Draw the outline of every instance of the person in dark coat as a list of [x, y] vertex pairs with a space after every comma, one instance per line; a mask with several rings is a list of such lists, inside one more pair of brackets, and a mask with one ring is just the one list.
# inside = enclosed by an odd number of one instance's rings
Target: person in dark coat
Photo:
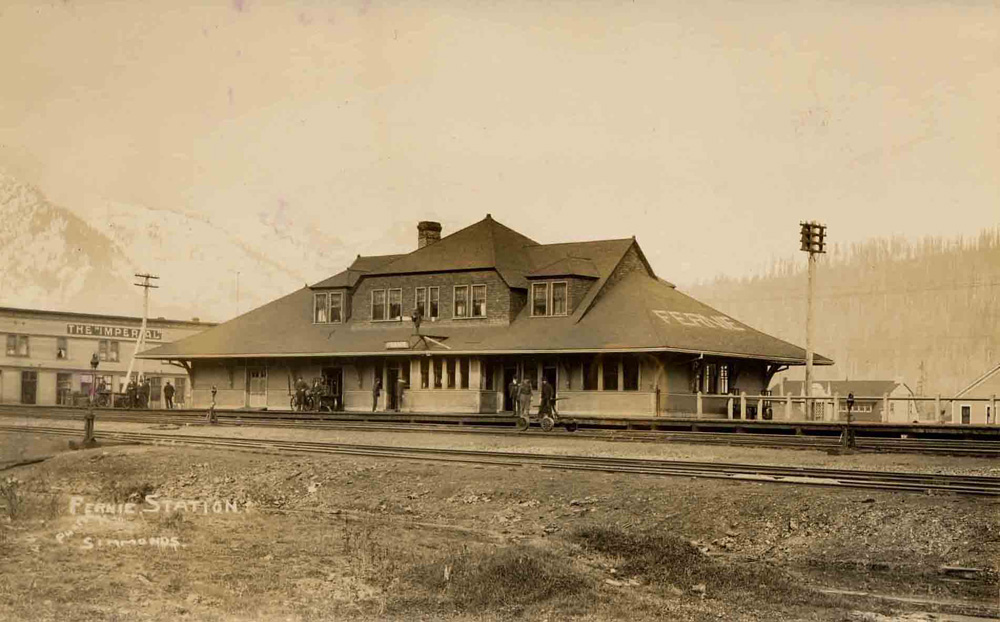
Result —
[[144, 379], [140, 388], [141, 393], [140, 400], [142, 408], [149, 408], [150, 393], [151, 389], [150, 385], [150, 381], [147, 377], [146, 379]]
[[554, 401], [555, 395], [554, 388], [543, 376], [541, 387], [541, 398], [539, 414], [554, 414]]
[[374, 381], [372, 391], [373, 402], [372, 403], [372, 412], [376, 412], [379, 398], [382, 386], [381, 378], [376, 378]]
[[165, 403], [167, 409], [173, 409], [173, 398], [175, 391], [175, 389], [168, 379], [165, 386], [163, 391]]
[[520, 411], [519, 408], [519, 386], [517, 378], [514, 378], [508, 386], [508, 396], [512, 405], [513, 416], [518, 416]]

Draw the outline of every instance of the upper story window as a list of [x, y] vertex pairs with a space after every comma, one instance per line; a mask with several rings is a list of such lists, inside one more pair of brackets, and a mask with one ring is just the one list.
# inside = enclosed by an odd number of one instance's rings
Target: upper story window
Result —
[[343, 292], [322, 292], [314, 294], [314, 310], [313, 323], [339, 323], [343, 321]]
[[402, 320], [402, 289], [388, 289], [388, 311], [389, 315], [388, 319], [393, 320]]
[[419, 310], [424, 319], [436, 320], [439, 316], [439, 302], [440, 296], [439, 291], [439, 287], [415, 287], [415, 308]]
[[402, 289], [381, 289], [372, 291], [372, 310], [371, 319], [374, 321], [384, 321], [386, 320], [397, 321], [402, 319]]
[[327, 323], [329, 320], [329, 312], [328, 293], [314, 293], [314, 323]]
[[339, 323], [343, 321], [343, 292], [331, 292], [329, 296], [330, 305], [329, 318], [330, 323]]
[[567, 315], [568, 311], [567, 282], [563, 281], [555, 282], [533, 283], [531, 299], [531, 315], [535, 317], [554, 316], [562, 316]]
[[26, 335], [7, 335], [6, 346], [6, 355], [12, 357], [27, 357], [30, 355], [29, 344], [29, 337]]
[[372, 297], [371, 308], [371, 318], [373, 321], [386, 319], [386, 290], [373, 290], [371, 293]]
[[57, 337], [56, 356], [57, 359], [64, 359], [68, 358], [68, 342], [67, 338], [63, 337]]
[[99, 360], [111, 362], [119, 362], [119, 341], [100, 340], [98, 343], [98, 350]]
[[461, 318], [468, 317], [469, 312], [468, 305], [468, 286], [454, 286], [454, 309], [453, 316], [456, 318]]
[[440, 296], [439, 291], [439, 287], [430, 287], [427, 289], [428, 301], [428, 310], [429, 314], [427, 317], [436, 320], [439, 316], [439, 302]]
[[472, 302], [471, 313], [472, 317], [486, 317], [486, 285], [472, 285]]

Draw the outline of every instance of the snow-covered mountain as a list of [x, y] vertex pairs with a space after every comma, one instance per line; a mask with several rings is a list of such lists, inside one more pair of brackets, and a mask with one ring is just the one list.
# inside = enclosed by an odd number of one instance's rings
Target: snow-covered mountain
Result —
[[353, 256], [339, 241], [307, 221], [297, 222], [274, 213], [248, 214], [237, 222], [216, 222], [197, 214], [110, 203], [96, 209], [90, 207], [83, 218], [71, 209], [51, 204], [40, 191], [0, 171], [0, 305], [75, 311], [136, 315], [142, 312], [141, 290], [133, 285], [135, 272], [148, 272], [158, 275], [160, 288], [152, 291], [150, 315], [183, 319], [197, 316], [206, 321], [223, 321], [236, 315], [236, 280], [239, 271], [239, 309], [242, 313], [308, 283], [318, 281], [344, 268]]

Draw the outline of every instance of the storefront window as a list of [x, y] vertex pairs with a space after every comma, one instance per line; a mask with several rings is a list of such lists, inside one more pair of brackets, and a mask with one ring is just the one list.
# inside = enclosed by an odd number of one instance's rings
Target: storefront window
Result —
[[442, 358], [434, 358], [433, 361], [434, 381], [433, 385], [435, 389], [442, 389]]

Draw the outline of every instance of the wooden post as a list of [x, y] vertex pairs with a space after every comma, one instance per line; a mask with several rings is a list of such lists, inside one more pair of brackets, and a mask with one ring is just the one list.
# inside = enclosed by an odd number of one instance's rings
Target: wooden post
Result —
[[994, 425], [998, 425], [998, 414], [996, 408], [996, 396], [994, 393], [991, 397], [990, 408], [990, 412], [993, 418]]
[[727, 418], [731, 420], [733, 419], [734, 409], [734, 401], [732, 396], [727, 398]]
[[696, 413], [698, 417], [701, 417], [703, 413], [703, 409], [702, 392], [698, 390], [696, 397]]
[[740, 418], [745, 420], [747, 416], [746, 411], [746, 392], [741, 390], [740, 397]]
[[789, 394], [785, 396], [785, 420], [792, 420], [792, 402], [791, 395]]
[[839, 407], [840, 399], [838, 393], [834, 393], [833, 400], [833, 421], [839, 421]]
[[757, 402], [757, 416], [758, 420], [764, 420], [764, 414], [763, 397], [758, 397]]

